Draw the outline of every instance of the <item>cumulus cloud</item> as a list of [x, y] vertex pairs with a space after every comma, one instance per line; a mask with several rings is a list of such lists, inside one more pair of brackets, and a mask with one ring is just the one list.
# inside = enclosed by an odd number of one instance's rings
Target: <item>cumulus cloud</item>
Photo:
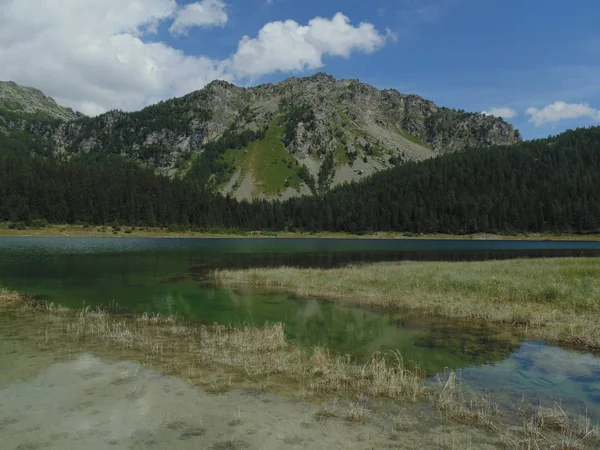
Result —
[[169, 30], [175, 35], [187, 34], [188, 29], [195, 26], [205, 27], [218, 26], [224, 26], [228, 21], [228, 15], [226, 11], [226, 4], [220, 0], [203, 0], [203, 1], [189, 4], [182, 8], [178, 11], [172, 24]]
[[222, 62], [203, 57], [190, 56], [164, 43], [143, 41], [144, 36], [160, 22], [171, 19], [177, 11], [178, 6], [175, 0], [49, 0], [10, 0], [0, 7], [0, 79], [12, 80], [41, 89], [56, 98], [58, 102], [91, 115], [115, 108], [131, 110], [155, 101], [197, 89], [216, 78], [232, 79]]
[[326, 55], [348, 57], [354, 51], [371, 53], [383, 46], [388, 39], [393, 38], [392, 34], [380, 34], [371, 23], [361, 23], [357, 26], [351, 25], [349, 18], [339, 12], [331, 19], [319, 17], [312, 19], [305, 27], [292, 20], [272, 22], [263, 27], [256, 38], [243, 37], [232, 60], [232, 68], [236, 74], [253, 78], [272, 72], [285, 72], [319, 68], [323, 66], [322, 58]]
[[510, 119], [518, 115], [517, 111], [509, 107], [494, 107], [487, 110], [481, 112], [484, 114], [499, 117], [506, 119]]
[[600, 121], [600, 110], [590, 107], [589, 104], [582, 103], [574, 104], [570, 104], [563, 101], [557, 101], [548, 105], [541, 109], [531, 107], [527, 109], [526, 114], [530, 116], [529, 121], [535, 125], [540, 126], [549, 123], [555, 123], [564, 120], [582, 118], [589, 118], [595, 121]]
[[147, 39], [148, 34], [156, 32], [160, 23], [170, 25], [173, 32], [182, 33], [192, 26], [225, 23], [225, 16], [212, 13], [219, 11], [226, 15], [225, 9], [204, 8], [206, 15], [198, 14], [198, 5], [223, 4], [221, 0], [206, 0], [182, 7], [172, 0], [0, 0], [0, 78], [39, 88], [62, 104], [91, 115], [115, 108], [133, 110], [154, 102], [193, 91], [216, 79], [234, 81], [278, 71], [294, 71], [322, 66], [322, 55], [348, 56], [354, 51], [371, 52], [383, 45], [388, 37], [381, 34], [370, 24], [351, 25], [346, 17], [339, 13], [331, 20], [316, 18], [304, 27], [292, 21], [266, 24], [256, 38], [245, 37], [239, 44], [237, 53], [219, 59], [190, 55], [153, 37], [152, 42]]

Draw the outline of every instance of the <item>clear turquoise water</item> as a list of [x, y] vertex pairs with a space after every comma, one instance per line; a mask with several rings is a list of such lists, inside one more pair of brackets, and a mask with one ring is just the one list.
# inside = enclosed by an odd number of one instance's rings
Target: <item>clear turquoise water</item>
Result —
[[206, 279], [213, 268], [290, 265], [295, 266], [330, 267], [354, 262], [386, 260], [475, 260], [519, 257], [600, 256], [600, 243], [581, 242], [379, 240], [295, 239], [173, 239], [99, 238], [0, 238], [0, 285], [14, 290], [36, 294], [50, 301], [69, 306], [117, 304], [128, 311], [176, 314], [207, 323], [262, 325], [266, 322], [283, 322], [290, 339], [303, 346], [325, 345], [336, 351], [362, 359], [376, 352], [399, 351], [406, 362], [421, 366], [431, 377], [449, 370], [458, 370], [461, 377], [475, 387], [487, 389], [493, 396], [516, 398], [523, 396], [545, 402], [560, 400], [576, 410], [587, 409], [600, 419], [600, 360], [594, 356], [532, 342], [523, 342], [519, 337], [491, 327], [429, 321], [357, 308], [337, 303], [303, 302], [290, 296], [215, 288]]

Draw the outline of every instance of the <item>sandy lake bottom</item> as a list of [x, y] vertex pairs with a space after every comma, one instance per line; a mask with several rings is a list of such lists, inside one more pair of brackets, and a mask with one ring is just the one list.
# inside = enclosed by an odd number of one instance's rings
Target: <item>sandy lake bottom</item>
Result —
[[3, 449], [83, 449], [276, 449], [285, 448], [344, 449], [399, 448], [403, 449], [466, 448], [495, 448], [494, 438], [482, 430], [460, 425], [450, 425], [428, 405], [371, 404], [363, 401], [360, 406], [367, 415], [366, 423], [353, 423], [346, 418], [352, 405], [335, 404], [317, 405], [301, 399], [289, 398], [254, 390], [236, 390], [220, 394], [210, 394], [180, 378], [158, 374], [131, 361], [108, 362], [89, 354], [81, 354], [73, 359], [56, 362], [50, 353], [27, 347], [19, 341], [1, 341], [0, 346], [0, 440]]

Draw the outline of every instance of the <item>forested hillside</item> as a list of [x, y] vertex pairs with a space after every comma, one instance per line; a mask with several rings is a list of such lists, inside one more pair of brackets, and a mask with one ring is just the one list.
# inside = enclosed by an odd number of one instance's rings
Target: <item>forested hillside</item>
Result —
[[[372, 177], [364, 182], [341, 187], [321, 198], [305, 198], [294, 202], [290, 216], [295, 218], [295, 226], [304, 229], [359, 231], [370, 230], [401, 230], [417, 232], [434, 232], [458, 234], [481, 232], [513, 232], [517, 231], [578, 232], [600, 229], [600, 127], [568, 131], [554, 138], [531, 141], [511, 146], [469, 150], [419, 163], [410, 163]], [[303, 212], [319, 211], [311, 215]]]
[[373, 176], [364, 181], [347, 184], [325, 194], [280, 201], [241, 201], [215, 194], [193, 179], [172, 179], [118, 157], [90, 154], [64, 159], [55, 156], [48, 141], [28, 136], [0, 140], [0, 220], [32, 222], [36, 218], [55, 223], [75, 223], [167, 226], [174, 224], [187, 228], [217, 227], [268, 230], [298, 229], [312, 231], [322, 230], [358, 232], [386, 230], [430, 233], [519, 232], [579, 232], [600, 231], [600, 127], [569, 131], [552, 138], [526, 142], [511, 146], [468, 150], [421, 162], [408, 163]]

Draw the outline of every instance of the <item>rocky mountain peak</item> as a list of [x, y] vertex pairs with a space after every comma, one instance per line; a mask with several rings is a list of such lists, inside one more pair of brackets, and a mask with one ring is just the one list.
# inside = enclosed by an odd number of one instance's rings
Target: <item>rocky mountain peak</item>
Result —
[[512, 144], [520, 140], [518, 132], [502, 119], [438, 106], [433, 102], [414, 94], [403, 94], [394, 89], [381, 90], [355, 79], [337, 80], [330, 75], [321, 72], [305, 78], [289, 78], [281, 82], [245, 88], [221, 80], [213, 81], [201, 90], [130, 113], [112, 111], [101, 116], [72, 121], [74, 113], [55, 104], [37, 90], [7, 83], [0, 85], [0, 133], [2, 133], [2, 101], [8, 97], [12, 103], [4, 103], [26, 112], [48, 111], [69, 122], [57, 124], [28, 124], [28, 131], [51, 141], [56, 151], [61, 153], [102, 152], [117, 154], [173, 176], [198, 177], [222, 192], [241, 198], [280, 198], [326, 190], [342, 183], [361, 179], [376, 172], [409, 161], [426, 159], [465, 148]]

